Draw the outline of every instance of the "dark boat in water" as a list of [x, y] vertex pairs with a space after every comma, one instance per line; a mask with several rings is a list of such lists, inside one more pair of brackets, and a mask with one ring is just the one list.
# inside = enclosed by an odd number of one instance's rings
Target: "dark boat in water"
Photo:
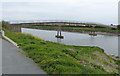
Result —
[[63, 39], [65, 37], [63, 36], [59, 36], [57, 35], [54, 37]]
[[97, 36], [97, 34], [88, 34], [92, 36]]

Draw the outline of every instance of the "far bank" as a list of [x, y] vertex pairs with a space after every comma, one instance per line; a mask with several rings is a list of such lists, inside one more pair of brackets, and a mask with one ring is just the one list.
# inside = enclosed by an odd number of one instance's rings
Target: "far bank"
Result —
[[97, 28], [88, 27], [74, 26], [63, 26], [59, 27], [61, 26], [47, 25], [37, 25], [25, 26], [25, 25], [22, 27], [35, 29], [48, 30], [55, 30], [56, 31], [60, 29], [61, 31], [72, 32], [85, 33], [89, 34], [91, 31], [97, 33], [95, 34], [106, 35], [110, 35], [119, 36], [120, 34], [120, 33], [118, 29], [106, 28], [101, 28], [95, 27]]

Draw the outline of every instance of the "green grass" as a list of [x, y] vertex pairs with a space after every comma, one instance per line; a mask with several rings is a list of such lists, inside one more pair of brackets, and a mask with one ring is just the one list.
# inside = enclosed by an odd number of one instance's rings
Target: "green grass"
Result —
[[46, 41], [37, 37], [33, 36], [30, 34], [26, 34], [14, 32], [10, 31], [11, 30], [4, 29], [5, 33], [6, 37], [7, 36], [17, 43], [18, 43], [19, 47], [25, 51], [23, 53], [30, 58], [34, 60], [34, 62], [38, 64], [39, 68], [40, 67], [49, 74], [109, 74], [118, 73], [118, 64], [120, 64], [120, 61], [114, 59], [104, 53], [104, 50], [98, 47], [82, 46], [75, 46], [65, 45], [63, 44]]
[[[94, 29], [90, 27], [86, 27], [74, 26], [61, 26], [61, 29], [64, 30], [77, 30], [75, 31], [81, 30], [86, 31], [90, 31], [94, 30], [94, 31], [107, 32], [114, 33], [118, 33], [118, 30], [117, 29], [105, 28], [94, 28]], [[58, 28], [58, 26], [54, 26], [53, 24], [53, 26], [45, 25], [39, 25], [41, 26], [35, 25], [37, 26], [33, 25], [35, 26], [25, 26], [23, 27], [32, 28], [37, 28], [50, 29], [54, 29], [54, 30]]]

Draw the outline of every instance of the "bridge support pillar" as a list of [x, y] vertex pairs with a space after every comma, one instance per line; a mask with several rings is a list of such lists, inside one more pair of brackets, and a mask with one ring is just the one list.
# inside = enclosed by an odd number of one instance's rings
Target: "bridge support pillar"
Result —
[[92, 31], [88, 34], [92, 36], [97, 36], [97, 35], [94, 30], [95, 26], [92, 26], [93, 30], [94, 31]]
[[59, 38], [63, 39], [64, 38], [61, 33], [61, 25], [57, 31], [57, 35], [54, 37]]

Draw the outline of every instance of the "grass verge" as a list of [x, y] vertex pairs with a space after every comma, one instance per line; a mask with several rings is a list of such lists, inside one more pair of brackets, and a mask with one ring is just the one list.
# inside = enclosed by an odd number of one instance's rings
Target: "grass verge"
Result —
[[118, 66], [120, 63], [120, 61], [112, 58], [104, 53], [104, 50], [98, 47], [82, 46], [73, 46], [61, 44], [53, 42], [46, 41], [37, 37], [33, 36], [30, 34], [19, 33], [15, 32], [5, 29], [4, 29], [6, 37], [7, 36], [18, 44], [19, 47], [23, 50], [25, 55], [34, 60], [34, 62], [38, 64], [39, 68], [40, 67], [49, 74], [113, 74], [118, 73]]

